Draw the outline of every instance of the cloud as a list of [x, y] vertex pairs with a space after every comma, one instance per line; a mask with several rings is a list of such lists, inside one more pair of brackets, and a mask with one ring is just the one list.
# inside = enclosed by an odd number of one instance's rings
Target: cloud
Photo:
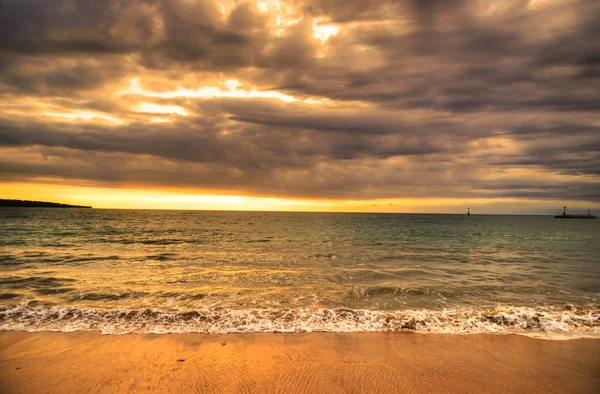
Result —
[[[87, 182], [104, 185], [193, 188], [260, 195], [316, 198], [499, 197], [600, 200], [597, 190], [600, 179], [600, 131], [599, 127], [600, 45], [596, 38], [600, 24], [600, 4], [592, 0], [500, 1], [384, 1], [294, 0], [265, 3], [203, 0], [62, 0], [51, 2], [32, 0], [0, 0], [0, 175], [3, 180], [52, 178], [66, 182]], [[314, 33], [318, 26], [334, 26], [337, 33], [324, 37]], [[123, 95], [134, 80], [140, 88]]]

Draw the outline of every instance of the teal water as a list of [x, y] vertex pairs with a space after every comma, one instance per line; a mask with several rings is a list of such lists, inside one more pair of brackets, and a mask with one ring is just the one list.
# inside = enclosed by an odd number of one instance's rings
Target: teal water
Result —
[[560, 220], [539, 216], [509, 216], [230, 212], [105, 210], [65, 209], [1, 209], [0, 214], [0, 329], [51, 330], [100, 330], [105, 333], [150, 332], [343, 331], [413, 330], [442, 332], [523, 331], [558, 331], [600, 333], [600, 220]]

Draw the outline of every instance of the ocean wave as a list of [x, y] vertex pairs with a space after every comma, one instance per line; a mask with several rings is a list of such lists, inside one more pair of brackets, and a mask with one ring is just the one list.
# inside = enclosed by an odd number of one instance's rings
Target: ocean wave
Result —
[[43, 288], [54, 288], [77, 281], [71, 278], [51, 277], [40, 277], [34, 276], [30, 277], [14, 276], [10, 276], [8, 277], [0, 278], [0, 285], [15, 289], [36, 288], [36, 289]]
[[102, 238], [98, 238], [92, 242], [101, 243], [129, 245], [139, 244], [142, 245], [148, 245], [167, 246], [174, 245], [195, 244], [199, 244], [206, 243], [206, 240], [200, 239], [195, 239], [177, 238], [169, 239], [165, 238], [153, 239], [124, 238], [118, 239]]
[[600, 336], [600, 309], [577, 309], [571, 306], [563, 309], [555, 308], [539, 309], [508, 306], [484, 309], [426, 310], [378, 311], [374, 310], [341, 308], [333, 309], [249, 309], [237, 310], [215, 309], [211, 310], [163, 311], [149, 309], [127, 310], [99, 310], [36, 304], [17, 304], [0, 308], [0, 330], [51, 331], [85, 331], [96, 330], [106, 334], [151, 333], [246, 333], [269, 332], [375, 332], [398, 331], [446, 333], [519, 333], [524, 334], [557, 333]]
[[114, 293], [94, 292], [78, 294], [77, 296], [73, 297], [72, 301], [84, 300], [91, 301], [115, 301], [123, 299], [132, 298], [138, 298], [147, 295], [147, 293], [141, 292], [128, 292]]

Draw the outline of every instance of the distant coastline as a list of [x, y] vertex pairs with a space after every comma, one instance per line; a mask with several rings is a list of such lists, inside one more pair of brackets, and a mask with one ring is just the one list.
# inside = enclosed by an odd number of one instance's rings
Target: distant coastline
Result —
[[26, 200], [4, 199], [0, 199], [0, 207], [23, 207], [46, 208], [87, 208], [91, 210], [92, 206], [85, 206], [64, 204], [58, 203], [48, 202], [34, 201]]

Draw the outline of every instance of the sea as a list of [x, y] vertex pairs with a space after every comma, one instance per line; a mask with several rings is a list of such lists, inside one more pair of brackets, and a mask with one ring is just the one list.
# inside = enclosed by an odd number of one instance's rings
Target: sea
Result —
[[99, 331], [105, 334], [151, 333], [334, 332], [400, 331], [447, 333], [480, 333], [484, 332], [584, 336], [600, 336], [600, 220], [556, 220], [550, 216], [529, 216], [400, 214], [126, 210], [27, 208], [0, 208], [0, 330], [51, 331]]

